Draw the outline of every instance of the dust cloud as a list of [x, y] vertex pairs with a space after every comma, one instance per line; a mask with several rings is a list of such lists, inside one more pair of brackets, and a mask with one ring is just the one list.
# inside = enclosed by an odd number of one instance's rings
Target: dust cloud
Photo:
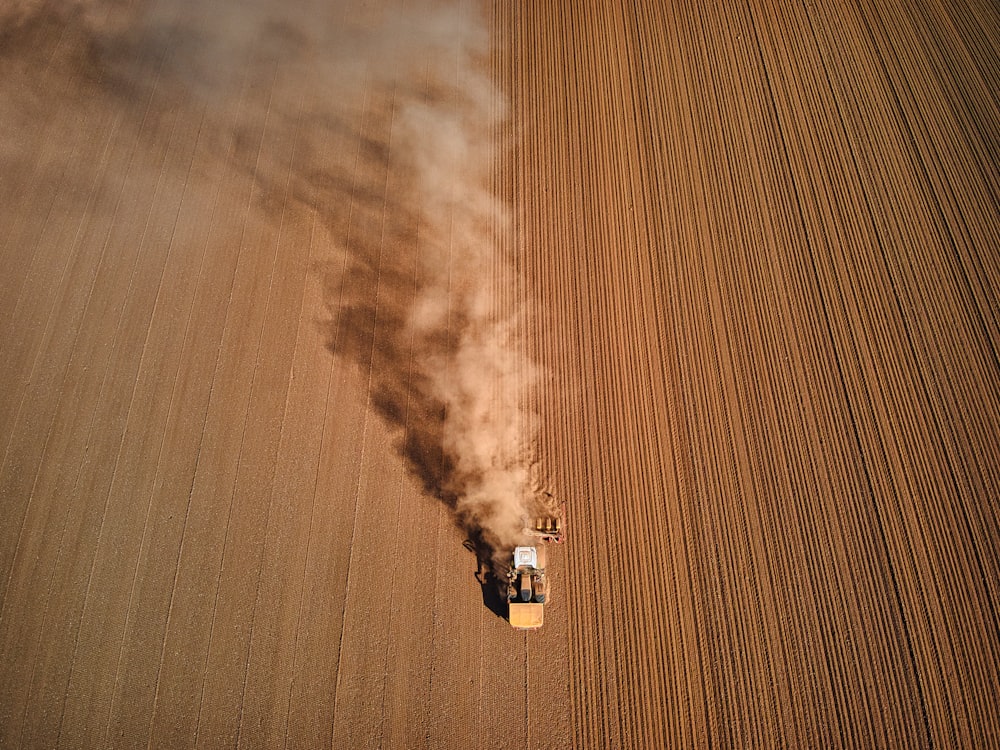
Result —
[[[248, 221], [275, 224], [288, 200], [316, 213], [335, 258], [324, 266], [329, 349], [370, 375], [371, 402], [396, 435], [399, 453], [426, 493], [448, 504], [484, 564], [505, 565], [510, 549], [522, 540], [525, 503], [536, 494], [532, 472], [535, 418], [525, 403], [539, 372], [524, 354], [518, 335], [525, 321], [498, 312], [526, 307], [515, 303], [523, 293], [513, 265], [509, 209], [493, 190], [493, 167], [503, 148], [504, 101], [487, 71], [491, 34], [476, 2], [422, 0], [374, 10], [369, 2], [333, 3], [316, 0], [247, 0], [231, 4], [186, 0], [16, 0], [0, 8], [0, 75], [15, 69], [28, 86], [0, 85], [0, 116], [8, 129], [7, 144], [18, 143], [17, 129], [32, 127], [42, 102], [56, 96], [67, 109], [110, 108], [121, 114], [116, 135], [150, 151], [176, 117], [205, 122], [202, 136], [216, 142], [215, 157], [254, 177], [255, 203]], [[65, 171], [56, 164], [28, 164], [15, 147], [0, 147], [0, 168], [58, 182]], [[176, 177], [210, 201], [215, 187], [206, 164]], [[295, 141], [292, 167], [263, 146], [265, 131], [268, 142]], [[298, 92], [280, 104], [257, 92], [267, 85]], [[53, 136], [70, 144], [77, 134], [66, 132]]]
[[[526, 405], [526, 394], [539, 378], [539, 370], [522, 351], [518, 335], [525, 321], [498, 313], [505, 306], [501, 295], [517, 295], [520, 286], [505, 244], [510, 234], [509, 208], [491, 190], [492, 171], [505, 111], [502, 96], [483, 69], [490, 42], [484, 20], [467, 7], [462, 15], [443, 7], [385, 29], [397, 39], [397, 76], [383, 82], [392, 93], [386, 105], [385, 178], [396, 202], [386, 209], [377, 243], [354, 243], [332, 313], [354, 333], [353, 348], [334, 338], [334, 351], [347, 350], [360, 362], [372, 365], [372, 397], [381, 414], [401, 432], [400, 452], [429, 493], [449, 504], [480, 558], [498, 572], [506, 566], [511, 549], [523, 540], [527, 501], [537, 494], [532, 470], [535, 418]], [[369, 290], [360, 298], [343, 297], [343, 290]]]

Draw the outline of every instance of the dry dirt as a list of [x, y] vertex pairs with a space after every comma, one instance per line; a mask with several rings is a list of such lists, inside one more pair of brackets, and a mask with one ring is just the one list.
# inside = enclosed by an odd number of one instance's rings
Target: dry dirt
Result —
[[[989, 1], [794, 2], [327, 2], [254, 0], [229, 9], [180, 0], [15, 2], [0, 17], [0, 747], [590, 747], [988, 747], [1000, 745], [1000, 302], [1000, 11]], [[475, 575], [486, 541], [456, 517], [481, 472], [462, 469], [465, 452], [501, 453], [527, 435], [533, 478], [566, 502], [568, 543], [549, 554], [553, 593], [541, 632], [513, 632]], [[507, 326], [469, 359], [454, 356], [484, 310]], [[478, 433], [449, 428], [467, 401], [489, 404]], [[452, 403], [439, 386], [480, 372], [473, 392]]]

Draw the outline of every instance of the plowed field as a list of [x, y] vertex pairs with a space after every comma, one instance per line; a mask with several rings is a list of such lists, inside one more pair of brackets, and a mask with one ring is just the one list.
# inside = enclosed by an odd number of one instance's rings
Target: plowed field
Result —
[[[8, 3], [0, 19], [0, 747], [594, 747], [991, 747], [1000, 745], [1000, 17], [995, 2], [545, 2], [256, 0], [227, 7], [173, 0]], [[568, 543], [549, 552], [551, 594], [542, 631], [514, 632], [480, 571], [506, 507], [489, 493], [524, 476], [565, 502]]]

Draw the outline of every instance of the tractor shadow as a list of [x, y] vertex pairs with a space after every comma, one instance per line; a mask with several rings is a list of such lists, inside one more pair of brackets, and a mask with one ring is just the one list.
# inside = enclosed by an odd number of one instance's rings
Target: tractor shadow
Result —
[[[475, 577], [481, 588], [483, 601], [483, 605], [496, 616], [506, 621], [509, 620], [509, 608], [505, 594], [507, 587], [507, 577], [498, 574], [492, 561], [494, 551], [489, 546], [481, 544], [479, 546], [471, 539], [467, 539], [462, 545], [477, 556], [477, 569]], [[483, 552], [487, 553], [485, 557], [481, 556]]]

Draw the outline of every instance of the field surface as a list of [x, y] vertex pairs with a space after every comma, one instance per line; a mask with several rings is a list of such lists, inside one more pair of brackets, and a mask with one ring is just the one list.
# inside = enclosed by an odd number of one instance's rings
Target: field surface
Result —
[[[319, 2], [190, 3], [177, 0], [8, 3], [0, 13], [0, 747], [333, 748], [993, 747], [1000, 745], [1000, 14], [990, 1], [714, 2]], [[511, 630], [484, 571], [505, 485], [520, 470], [566, 505], [567, 544], [549, 549], [551, 597], [542, 631]]]

